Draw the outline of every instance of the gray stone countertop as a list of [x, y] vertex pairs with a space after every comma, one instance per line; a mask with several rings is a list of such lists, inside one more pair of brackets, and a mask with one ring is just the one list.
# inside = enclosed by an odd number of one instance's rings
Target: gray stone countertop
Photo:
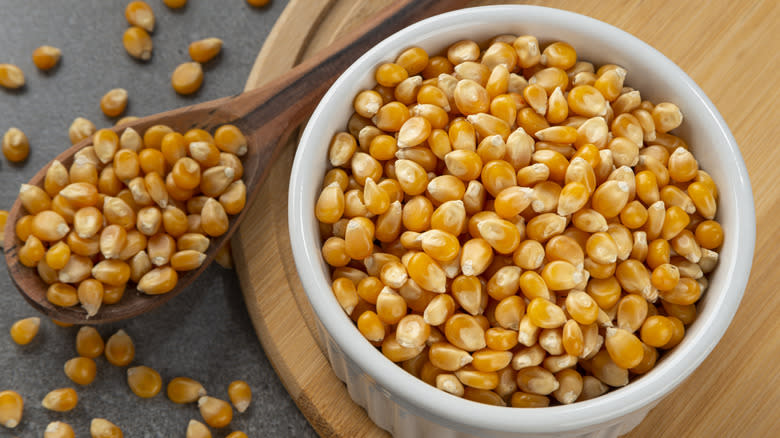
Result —
[[[149, 0], [158, 21], [153, 35], [154, 55], [148, 63], [137, 62], [124, 52], [121, 36], [128, 25], [124, 17], [125, 0], [0, 0], [0, 63], [14, 63], [26, 73], [27, 87], [15, 93], [0, 88], [0, 135], [13, 125], [23, 130], [30, 140], [31, 152], [27, 161], [17, 166], [0, 157], [0, 209], [9, 209], [21, 184], [61, 151], [69, 147], [68, 128], [75, 117], [86, 116], [100, 128], [111, 126], [115, 120], [104, 117], [99, 108], [100, 97], [111, 88], [122, 87], [129, 91], [129, 103], [125, 115], [143, 116], [240, 92], [263, 42], [287, 2], [275, 0], [262, 9], [252, 8], [243, 0], [191, 0], [183, 10], [169, 10], [161, 0]], [[157, 310], [129, 321], [98, 327], [105, 340], [120, 327], [129, 333], [136, 345], [135, 365], [149, 365], [161, 374], [164, 384], [176, 376], [187, 376], [202, 382], [211, 395], [227, 400], [227, 384], [236, 379], [248, 381], [253, 391], [253, 402], [244, 414], [236, 413], [230, 427], [212, 431], [215, 437], [223, 437], [233, 430], [242, 430], [249, 436], [316, 436], [279, 381], [258, 341], [244, 305], [236, 274], [213, 264], [188, 290]], [[9, 338], [9, 329], [16, 319], [40, 315], [21, 298], [4, 269], [0, 276], [0, 391], [13, 388], [25, 398], [23, 422], [11, 431], [0, 426], [0, 436], [41, 437], [48, 422], [59, 420], [71, 424], [79, 437], [89, 436], [89, 421], [96, 416], [106, 418], [122, 427], [125, 437], [184, 437], [189, 419], [202, 420], [195, 405], [177, 405], [168, 400], [164, 390], [151, 400], [135, 397], [126, 383], [126, 369], [112, 366], [102, 357], [97, 359], [98, 377], [90, 386], [80, 387], [69, 380], [62, 370], [65, 362], [76, 355], [75, 338], [78, 327], [62, 328], [43, 317], [39, 333], [30, 345], [18, 346]], [[170, 74], [180, 62], [190, 61], [187, 50], [189, 42], [210, 36], [224, 39], [223, 53], [206, 65], [203, 88], [191, 97], [178, 96], [170, 86]], [[79, 393], [79, 404], [72, 412], [58, 413], [45, 410], [40, 402], [50, 390], [73, 386]], [[41, 73], [31, 62], [31, 52], [44, 43], [62, 49], [62, 63], [51, 73]]]

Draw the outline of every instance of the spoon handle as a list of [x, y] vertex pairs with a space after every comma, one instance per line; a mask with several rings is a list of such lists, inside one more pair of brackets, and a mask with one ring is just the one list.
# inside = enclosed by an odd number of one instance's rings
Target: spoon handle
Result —
[[278, 139], [299, 125], [312, 110], [321, 97], [344, 70], [360, 56], [387, 36], [414, 22], [429, 16], [465, 5], [469, 1], [463, 0], [399, 0], [380, 13], [370, 18], [350, 33], [332, 44], [321, 52], [260, 88], [229, 98], [221, 103], [218, 112], [228, 112], [229, 116], [215, 117], [215, 121], [233, 118], [245, 132], [262, 135], [263, 140], [254, 143], [258, 146], [268, 144], [272, 150], [276, 145], [266, 139]]

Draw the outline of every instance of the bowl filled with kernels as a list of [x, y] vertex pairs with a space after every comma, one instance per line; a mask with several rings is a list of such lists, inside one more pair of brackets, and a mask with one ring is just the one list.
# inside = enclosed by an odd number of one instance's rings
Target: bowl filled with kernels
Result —
[[457, 436], [616, 436], [633, 429], [656, 404], [695, 369], [720, 340], [738, 307], [750, 271], [755, 235], [755, 221], [750, 183], [739, 150], [723, 119], [703, 92], [679, 67], [642, 41], [612, 26], [578, 14], [546, 8], [504, 5], [460, 10], [416, 23], [378, 44], [347, 69], [321, 101], [301, 137], [291, 177], [289, 211], [290, 234], [295, 261], [334, 371], [378, 426], [402, 436], [424, 436], [457, 432]]

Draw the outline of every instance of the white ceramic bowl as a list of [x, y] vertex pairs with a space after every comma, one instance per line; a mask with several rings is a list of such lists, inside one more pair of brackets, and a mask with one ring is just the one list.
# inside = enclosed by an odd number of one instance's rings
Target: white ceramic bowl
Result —
[[[692, 79], [659, 52], [633, 36], [610, 25], [582, 15], [543, 7], [504, 5], [460, 10], [423, 20], [387, 38], [351, 65], [329, 90], [315, 110], [301, 138], [292, 171], [289, 193], [289, 229], [296, 266], [318, 321], [321, 336], [327, 346], [329, 359], [338, 377], [346, 383], [351, 397], [366, 409], [373, 422], [397, 436], [506, 437], [556, 436], [611, 437], [626, 433], [642, 421], [647, 412], [694, 371], [721, 338], [739, 305], [751, 267], [755, 236], [755, 220], [752, 193], [746, 169], [735, 140], [718, 111]], [[313, 209], [327, 168], [329, 140], [335, 132], [343, 130], [352, 112], [351, 102], [358, 91], [374, 86], [373, 72], [380, 63], [393, 60], [400, 51], [416, 44], [435, 54], [453, 42], [465, 38], [482, 41], [503, 33], [536, 35], [543, 44], [555, 40], [567, 41], [576, 48], [579, 58], [596, 64], [615, 63], [628, 69], [627, 84], [641, 91], [643, 97], [655, 102], [668, 101], [676, 103], [684, 114], [684, 123], [676, 132], [691, 146], [703, 169], [707, 170], [718, 184], [720, 192], [718, 219], [726, 232], [718, 266], [710, 279], [710, 285], [700, 303], [698, 319], [689, 327], [683, 342], [661, 360], [653, 370], [624, 387], [590, 401], [540, 409], [522, 409], [488, 406], [457, 398], [421, 382], [387, 359], [364, 339], [333, 297], [330, 287], [329, 271], [320, 254], [320, 239]]]

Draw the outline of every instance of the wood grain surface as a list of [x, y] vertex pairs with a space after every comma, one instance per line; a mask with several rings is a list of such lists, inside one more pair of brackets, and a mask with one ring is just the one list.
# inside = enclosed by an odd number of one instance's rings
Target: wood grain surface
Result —
[[[780, 153], [775, 140], [778, 112], [780, 65], [780, 2], [769, 0], [731, 2], [726, 0], [680, 2], [655, 0], [554, 0], [522, 2], [475, 1], [473, 5], [504, 3], [536, 4], [569, 10], [597, 18], [629, 32], [660, 50], [690, 75], [717, 106], [737, 140], [750, 173], [756, 203], [757, 239], [752, 274], [739, 311], [721, 342], [693, 375], [658, 405], [628, 437], [756, 437], [773, 436], [780, 427], [780, 369], [777, 364], [780, 353], [780, 296], [775, 289], [780, 280], [777, 243], [780, 239], [780, 207], [777, 184], [780, 179]], [[370, 422], [364, 410], [352, 403], [343, 384], [334, 376], [320, 348], [313, 317], [296, 273], [289, 244], [287, 224], [287, 189], [295, 145], [294, 140], [282, 151], [256, 201], [250, 207], [247, 218], [233, 239], [233, 250], [245, 300], [258, 335], [276, 371], [301, 410], [321, 436], [382, 436], [387, 434]], [[247, 89], [253, 88], [290, 68], [392, 1], [355, 2], [344, 0], [292, 0], [268, 39], [247, 82]]]

